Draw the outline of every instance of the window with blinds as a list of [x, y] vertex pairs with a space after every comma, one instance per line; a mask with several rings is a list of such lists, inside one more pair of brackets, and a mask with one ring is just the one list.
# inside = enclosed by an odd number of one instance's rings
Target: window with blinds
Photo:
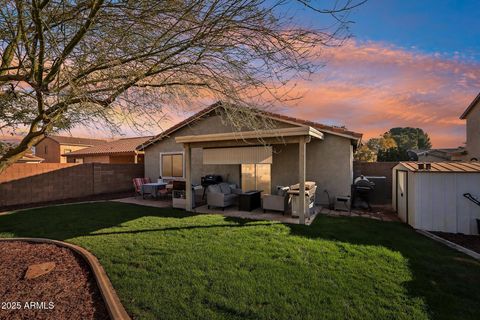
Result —
[[161, 154], [161, 176], [164, 177], [178, 178], [184, 176], [183, 167], [184, 169], [183, 160], [183, 154], [179, 153], [180, 154]]

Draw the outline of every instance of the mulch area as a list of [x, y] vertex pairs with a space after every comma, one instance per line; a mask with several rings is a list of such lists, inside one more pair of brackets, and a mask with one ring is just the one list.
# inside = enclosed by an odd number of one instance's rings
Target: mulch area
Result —
[[[94, 279], [93, 274], [86, 262], [79, 255], [67, 248], [63, 248], [52, 244], [40, 244], [21, 241], [0, 241], [0, 319], [10, 320], [23, 319], [67, 319], [71, 320], [104, 319], [110, 319], [101, 295]], [[53, 270], [34, 279], [25, 279], [27, 268], [31, 265], [54, 261], [55, 265]]]
[[469, 249], [478, 253], [480, 253], [480, 236], [478, 235], [470, 235], [458, 234], [439, 232], [430, 232], [447, 240], [464, 247]]

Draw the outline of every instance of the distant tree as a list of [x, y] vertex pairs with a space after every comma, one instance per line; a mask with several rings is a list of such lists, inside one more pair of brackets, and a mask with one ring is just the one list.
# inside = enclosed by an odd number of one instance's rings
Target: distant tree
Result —
[[395, 147], [393, 148], [389, 148], [384, 150], [380, 150], [377, 155], [377, 161], [380, 162], [385, 162], [404, 161], [408, 161], [409, 157], [407, 153], [407, 150], [402, 148]]
[[431, 149], [432, 145], [429, 136], [423, 130], [419, 128], [403, 127], [397, 127], [391, 129], [387, 132], [395, 141], [399, 149], [409, 150], [414, 149], [419, 149], [426, 150]]
[[355, 161], [370, 162], [376, 162], [377, 160], [377, 153], [366, 144], [359, 146], [354, 156]]
[[365, 144], [359, 147], [355, 155], [355, 160], [359, 161], [372, 162], [378, 161], [378, 154], [382, 153], [389, 149], [392, 149], [397, 147], [396, 143], [389, 133], [385, 133], [377, 138], [372, 138], [368, 140]]

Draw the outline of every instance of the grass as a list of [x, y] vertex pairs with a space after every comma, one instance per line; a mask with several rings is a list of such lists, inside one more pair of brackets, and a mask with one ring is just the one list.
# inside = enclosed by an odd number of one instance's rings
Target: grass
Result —
[[418, 234], [402, 223], [383, 222], [361, 218], [339, 218], [319, 216], [311, 227], [260, 221], [253, 221], [229, 218], [218, 215], [196, 215], [174, 210], [106, 202], [102, 203], [73, 205], [28, 210], [0, 217], [0, 237], [42, 237], [63, 240], [85, 247], [97, 256], [106, 270], [126, 309], [135, 319], [478, 319], [480, 314], [480, 263]]

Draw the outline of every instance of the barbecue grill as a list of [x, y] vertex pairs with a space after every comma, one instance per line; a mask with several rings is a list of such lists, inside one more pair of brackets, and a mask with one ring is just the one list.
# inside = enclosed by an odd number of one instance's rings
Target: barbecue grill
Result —
[[355, 207], [362, 207], [366, 206], [371, 211], [370, 199], [373, 192], [375, 188], [375, 184], [363, 176], [361, 176], [354, 180], [354, 184], [352, 186], [352, 193], [353, 197], [352, 204]]
[[221, 183], [223, 180], [221, 176], [220, 175], [216, 175], [210, 174], [203, 177], [201, 177], [201, 184], [203, 188], [203, 191], [202, 200], [204, 199], [206, 190], [207, 190], [208, 186]]

